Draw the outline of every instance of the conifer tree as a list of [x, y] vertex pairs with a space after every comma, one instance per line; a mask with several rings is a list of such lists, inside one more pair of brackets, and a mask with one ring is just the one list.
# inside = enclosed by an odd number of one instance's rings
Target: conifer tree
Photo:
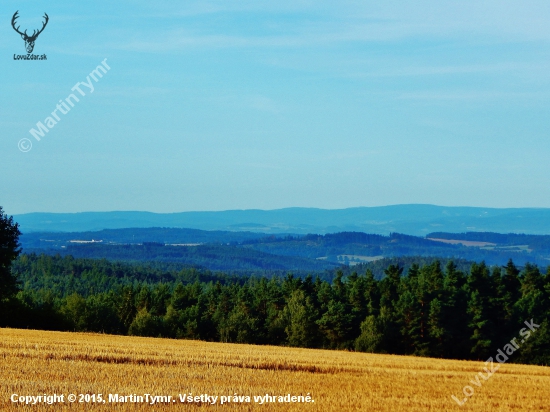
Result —
[[8, 217], [4, 212], [0, 205], [0, 305], [7, 299], [13, 297], [18, 289], [16, 277], [12, 274], [11, 269], [12, 262], [19, 256], [21, 250], [19, 246], [18, 239], [21, 234], [18, 223], [15, 223], [12, 216]]

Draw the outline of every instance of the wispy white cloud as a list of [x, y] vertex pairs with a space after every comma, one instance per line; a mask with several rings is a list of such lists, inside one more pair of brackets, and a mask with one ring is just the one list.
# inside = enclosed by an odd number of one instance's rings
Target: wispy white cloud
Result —
[[548, 93], [532, 92], [505, 92], [499, 91], [459, 90], [442, 90], [438, 91], [422, 91], [406, 93], [402, 93], [396, 96], [397, 99], [406, 100], [487, 100], [510, 99], [524, 99], [535, 100], [548, 99], [550, 96]]

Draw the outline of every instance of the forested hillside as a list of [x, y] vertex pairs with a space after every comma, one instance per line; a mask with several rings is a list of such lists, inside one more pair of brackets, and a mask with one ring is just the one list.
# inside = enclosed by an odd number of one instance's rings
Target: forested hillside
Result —
[[140, 244], [150, 242], [169, 244], [237, 244], [249, 240], [267, 237], [262, 233], [227, 231], [210, 231], [194, 229], [178, 228], [154, 227], [150, 228], [134, 228], [106, 229], [97, 231], [75, 232], [31, 232], [23, 233], [20, 238], [21, 245], [25, 249], [59, 249], [64, 246], [71, 245], [74, 240], [90, 241], [94, 240], [113, 244]]
[[[280, 256], [252, 249], [226, 245], [217, 245], [213, 244], [190, 246], [172, 246], [159, 243], [148, 242], [143, 244], [130, 244], [126, 245], [110, 244], [94, 244], [72, 245], [60, 250], [45, 250], [51, 254], [84, 258], [102, 258], [114, 261], [143, 262], [168, 262], [188, 266], [200, 266], [216, 271], [239, 271], [243, 273], [270, 271], [277, 271], [318, 272], [338, 266], [336, 262], [304, 258], [299, 256]], [[42, 250], [34, 250], [38, 253]]]
[[[445, 243], [424, 238], [397, 233], [392, 233], [387, 236], [357, 232], [343, 232], [334, 234], [278, 237], [273, 236], [259, 239], [252, 239], [242, 242], [244, 247], [251, 248], [276, 255], [291, 256], [301, 256], [311, 258], [323, 258], [329, 261], [348, 264], [355, 264], [384, 257], [421, 256], [427, 257], [436, 256], [448, 259], [476, 261], [484, 261], [489, 264], [505, 265], [510, 258], [519, 264], [530, 262], [544, 266], [550, 263], [550, 250], [543, 249], [509, 248], [492, 247], [488, 248], [472, 247], [456, 244]], [[545, 236], [531, 236], [535, 240]]]
[[[289, 234], [277, 236], [246, 232], [205, 231], [190, 229], [156, 228], [135, 228], [76, 233], [33, 233], [21, 235], [23, 251], [30, 252], [67, 255], [83, 258], [102, 258], [127, 261], [160, 261], [207, 267], [212, 270], [251, 272], [264, 270], [299, 271], [322, 271], [342, 264], [353, 265], [388, 257], [419, 256], [427, 257], [436, 256], [446, 259], [477, 261], [484, 261], [488, 264], [505, 265], [510, 258], [520, 265], [529, 262], [544, 266], [550, 263], [550, 250], [548, 246], [548, 236], [523, 235], [506, 235], [486, 233], [470, 234], [455, 234], [433, 233], [428, 236], [439, 237], [439, 241], [396, 233], [392, 233], [388, 236], [358, 232], [344, 232], [321, 235], [315, 234], [303, 235]], [[483, 244], [479, 247], [453, 242], [460, 236], [494, 240], [490, 245]], [[513, 237], [515, 244], [508, 243]]]
[[425, 236], [428, 238], [434, 238], [450, 240], [456, 239], [468, 241], [493, 243], [496, 247], [526, 246], [527, 249], [550, 255], [550, 235], [534, 235], [511, 233], [506, 234], [489, 232], [475, 232], [457, 233], [434, 232]]
[[510, 361], [550, 365], [550, 324], [550, 269], [542, 272], [537, 266], [527, 264], [520, 270], [511, 261], [504, 267], [474, 263], [465, 274], [451, 260], [443, 267], [438, 260], [421, 266], [412, 262], [407, 272], [394, 263], [385, 268], [383, 278], [379, 281], [371, 271], [346, 273], [337, 272], [332, 282], [312, 277], [299, 278], [289, 274], [284, 277], [238, 278], [196, 269], [171, 271], [105, 261], [76, 259], [69, 256], [24, 255], [14, 262], [13, 270], [21, 283], [22, 290], [7, 305], [2, 316], [2, 325], [30, 328], [86, 331], [215, 341], [346, 349], [373, 352], [485, 360], [518, 334], [528, 320], [540, 325]]

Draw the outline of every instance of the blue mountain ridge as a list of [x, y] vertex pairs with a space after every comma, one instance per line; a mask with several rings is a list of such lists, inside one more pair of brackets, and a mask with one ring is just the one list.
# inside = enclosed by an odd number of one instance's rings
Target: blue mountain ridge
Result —
[[277, 234], [286, 233], [304, 234], [311, 233], [325, 234], [346, 231], [356, 231], [386, 235], [395, 232], [418, 236], [423, 236], [432, 232], [494, 232], [505, 233], [550, 234], [550, 208], [507, 208], [455, 207], [415, 204], [374, 207], [360, 207], [341, 209], [300, 208], [296, 207], [272, 210], [255, 210], [197, 211], [174, 213], [158, 213], [134, 211], [91, 212], [69, 213], [32, 213], [15, 215], [14, 219], [18, 222], [23, 233], [36, 232], [71, 232], [94, 231], [107, 229], [164, 227], [227, 231], [242, 231]]

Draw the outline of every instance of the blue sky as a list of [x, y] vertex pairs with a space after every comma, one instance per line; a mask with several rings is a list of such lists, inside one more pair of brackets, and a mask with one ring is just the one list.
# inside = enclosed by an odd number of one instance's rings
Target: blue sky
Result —
[[[269, 209], [294, 206], [334, 208], [410, 203], [495, 207], [550, 207], [549, 117], [550, 101], [550, 3], [546, 1], [285, 1], [116, 1], [4, 1], [0, 7], [0, 203], [10, 215], [36, 211], [60, 212], [132, 210], [163, 212], [262, 208]], [[28, 131], [49, 116], [60, 99], [64, 99], [106, 58], [110, 69], [94, 86], [39, 142]], [[24, 42], [9, 24], [17, 9], [21, 28], [40, 28], [44, 11], [51, 19], [36, 41], [34, 54], [47, 54], [47, 61], [14, 61], [13, 54], [25, 54]], [[25, 154], [18, 149], [18, 142], [26, 137], [34, 146]]]

